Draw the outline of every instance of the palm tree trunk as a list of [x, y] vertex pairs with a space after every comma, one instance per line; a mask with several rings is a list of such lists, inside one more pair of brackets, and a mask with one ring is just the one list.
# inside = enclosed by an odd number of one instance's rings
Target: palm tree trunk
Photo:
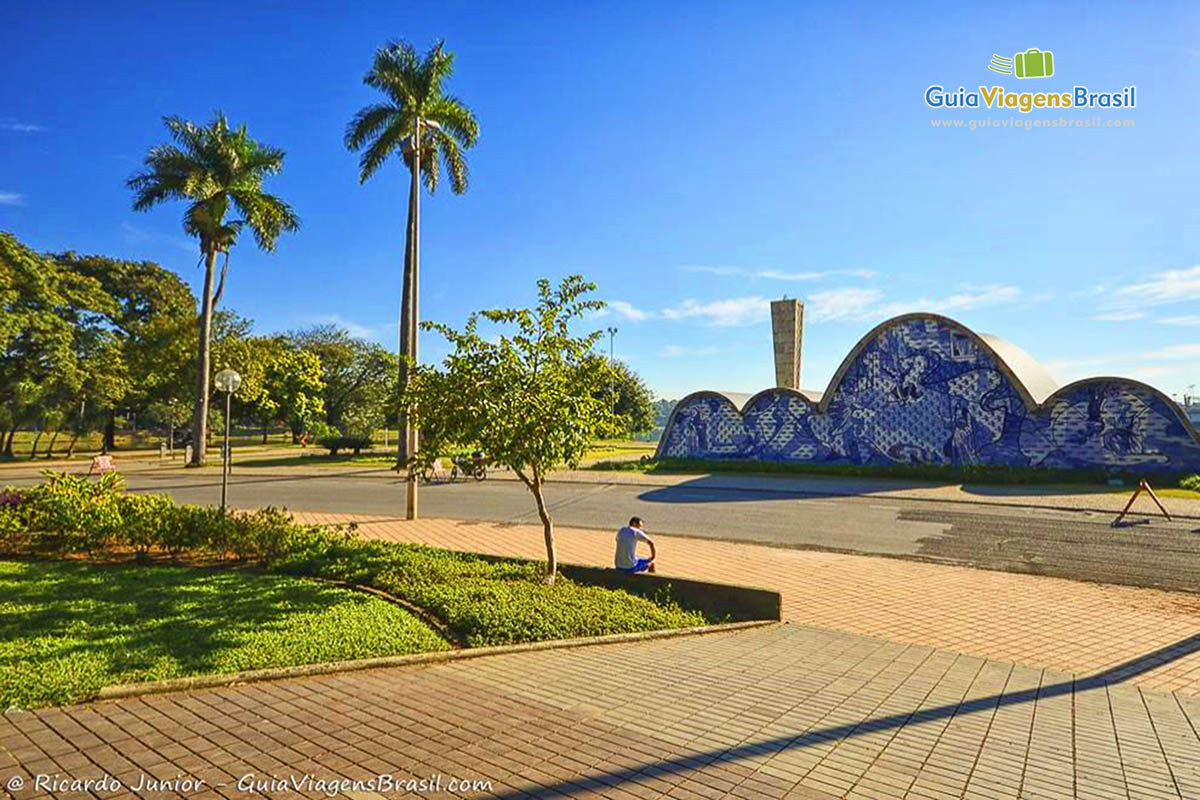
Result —
[[212, 292], [216, 255], [215, 251], [209, 251], [205, 258], [205, 276], [198, 327], [197, 385], [193, 417], [193, 451], [191, 465], [202, 466], [206, 463], [206, 454], [211, 362], [210, 349], [212, 326]]
[[[411, 189], [408, 208], [403, 268], [402, 292], [399, 323], [399, 353], [401, 357], [398, 369], [398, 391], [403, 393], [408, 383], [408, 364], [405, 357], [409, 352], [409, 346], [411, 322], [411, 270], [412, 232], [414, 213]], [[397, 447], [397, 466], [402, 469], [408, 460], [407, 413], [400, 407], [398, 418], [399, 433]]]
[[[411, 273], [408, 293], [409, 310], [407, 354], [412, 366], [416, 367], [418, 352], [417, 347], [419, 236], [419, 202], [421, 151], [420, 142], [420, 118], [414, 120], [413, 149], [411, 169], [409, 234], [411, 243], [407, 271]], [[406, 518], [412, 520], [418, 519], [418, 482], [415, 475], [410, 472], [406, 487]], [[416, 457], [419, 446], [418, 433], [410, 420], [406, 419], [404, 433], [409, 458]]]

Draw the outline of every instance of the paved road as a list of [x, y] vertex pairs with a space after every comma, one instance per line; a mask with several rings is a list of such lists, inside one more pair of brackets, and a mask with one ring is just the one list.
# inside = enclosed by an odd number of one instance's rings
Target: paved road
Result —
[[[604, 484], [554, 483], [546, 490], [556, 522], [572, 527], [614, 528], [636, 513], [646, 519], [650, 531], [786, 546], [927, 559], [1013, 571], [1189, 591], [1200, 591], [1200, 522], [1137, 518], [1127, 528], [1110, 528], [1111, 515], [1097, 512], [1007, 507], [866, 496], [852, 497], [795, 492], [720, 488], [699, 477], [676, 486], [657, 487]], [[378, 515], [403, 514], [403, 485], [386, 471], [366, 470], [325, 475], [233, 476], [230, 487], [230, 504], [242, 507], [281, 505], [293, 510]], [[524, 486], [512, 481], [490, 480], [485, 482], [435, 485], [422, 488], [423, 516], [506, 522], [537, 522], [535, 507]], [[134, 472], [128, 479], [134, 490], [167, 492], [183, 503], [218, 503], [219, 479], [213, 474]]]

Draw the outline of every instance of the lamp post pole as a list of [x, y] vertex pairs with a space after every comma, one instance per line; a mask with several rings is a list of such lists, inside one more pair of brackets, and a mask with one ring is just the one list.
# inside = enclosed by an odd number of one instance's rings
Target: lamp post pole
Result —
[[614, 355], [614, 342], [615, 336], [618, 331], [617, 327], [609, 326], [607, 329], [610, 339], [610, 364], [615, 362]]
[[225, 428], [223, 450], [221, 492], [221, 514], [225, 515], [227, 508], [227, 483], [231, 465], [230, 439], [231, 409], [231, 402], [232, 394], [239, 388], [241, 381], [241, 376], [234, 370], [227, 368], [217, 373], [214, 379], [215, 388], [226, 393]]

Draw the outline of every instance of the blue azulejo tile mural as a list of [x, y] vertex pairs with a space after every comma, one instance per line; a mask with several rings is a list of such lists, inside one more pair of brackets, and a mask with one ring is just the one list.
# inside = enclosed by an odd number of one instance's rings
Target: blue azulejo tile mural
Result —
[[660, 458], [741, 459], [862, 464], [912, 463], [958, 465], [979, 464], [1144, 471], [1200, 471], [1200, 442], [1171, 399], [1149, 386], [1130, 380], [1107, 378], [1085, 380], [1057, 389], [1043, 381], [1036, 389], [1049, 395], [1035, 398], [1012, 365], [1004, 362], [997, 342], [982, 338], [954, 321], [932, 315], [909, 315], [881, 325], [856, 347], [819, 402], [790, 389], [771, 389], [752, 397], [741, 410], [726, 396], [707, 391], [691, 395], [678, 404], [660, 442]]

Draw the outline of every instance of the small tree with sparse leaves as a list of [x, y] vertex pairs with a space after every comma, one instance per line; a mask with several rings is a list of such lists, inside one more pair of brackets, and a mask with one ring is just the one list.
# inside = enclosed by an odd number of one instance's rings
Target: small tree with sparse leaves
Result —
[[[593, 357], [592, 350], [601, 332], [576, 337], [570, 330], [571, 323], [604, 304], [585, 296], [596, 288], [579, 276], [569, 276], [555, 289], [546, 278], [538, 281], [538, 302], [533, 309], [486, 310], [470, 316], [461, 332], [443, 324], [425, 323], [424, 328], [442, 333], [453, 349], [441, 367], [413, 366], [412, 379], [401, 400], [421, 430], [423, 453], [417, 457], [428, 460], [455, 447], [481, 448], [490, 462], [510, 468], [534, 496], [544, 533], [548, 582], [553, 582], [557, 569], [553, 521], [544, 497], [545, 478], [554, 468], [576, 466], [595, 439], [622, 429], [624, 422], [603, 397], [603, 390], [613, 379], [607, 361]], [[488, 341], [476, 331], [480, 319], [516, 329]]]

